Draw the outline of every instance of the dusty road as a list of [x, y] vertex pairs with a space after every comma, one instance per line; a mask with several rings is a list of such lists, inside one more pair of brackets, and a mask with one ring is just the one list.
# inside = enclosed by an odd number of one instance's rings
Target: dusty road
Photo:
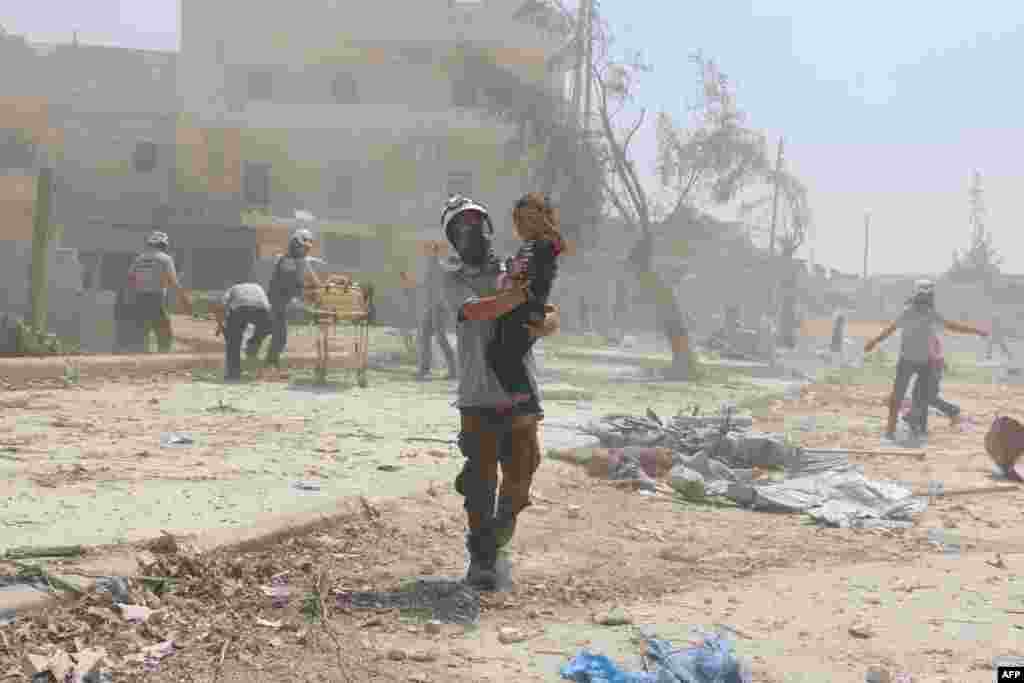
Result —
[[[912, 674], [914, 681], [991, 682], [993, 657], [1024, 653], [1024, 548], [1019, 491], [936, 498], [912, 530], [868, 531], [817, 528], [800, 517], [685, 503], [670, 496], [640, 496], [587, 476], [583, 469], [548, 459], [540, 471], [535, 506], [527, 510], [512, 550], [516, 584], [510, 592], [487, 598], [479, 629], [428, 631], [416, 613], [329, 612], [328, 628], [299, 614], [312, 587], [385, 589], [417, 575], [457, 576], [464, 570], [461, 503], [448, 484], [460, 461], [445, 442], [454, 436], [450, 384], [412, 384], [406, 374], [378, 372], [367, 389], [320, 394], [273, 383], [227, 387], [211, 381], [115, 382], [87, 389], [5, 393], [2, 466], [6, 468], [1, 546], [75, 542], [122, 544], [80, 562], [49, 563], [54, 574], [102, 571], [104, 553], [153, 558], [124, 542], [153, 537], [160, 528], [181, 534], [214, 526], [231, 529], [286, 512], [351, 511], [315, 532], [250, 554], [227, 552], [197, 559], [166, 557], [150, 570], [182, 581], [161, 597], [136, 585], [132, 601], [149, 604], [160, 615], [142, 625], [127, 624], [100, 599], [89, 598], [0, 628], [0, 674], [14, 667], [26, 648], [106, 646], [119, 676], [139, 671], [143, 648], [171, 639], [182, 647], [145, 677], [145, 681], [301, 681], [368, 680], [485, 682], [558, 680], [557, 669], [582, 647], [595, 647], [627, 665], [638, 666], [634, 627], [645, 626], [682, 646], [690, 625], [726, 624], [740, 634], [736, 648], [754, 667], [756, 681], [862, 681], [869, 665]], [[925, 460], [895, 456], [853, 456], [870, 477], [898, 479], [920, 488], [939, 480], [947, 489], [992, 485], [991, 468], [980, 443], [992, 414], [1022, 405], [1022, 388], [949, 381], [945, 390], [972, 418], [961, 431], [936, 418]], [[832, 377], [785, 401], [757, 401], [757, 430], [780, 431], [808, 446], [877, 447], [887, 386], [876, 377]], [[610, 384], [589, 364], [570, 358], [546, 363], [591, 395], [548, 401], [548, 441], [565, 437], [557, 425], [582, 412], [642, 411], [648, 406], [665, 415], [695, 401], [709, 407], [724, 399], [751, 400], [766, 388], [736, 377], [713, 377], [704, 385]], [[290, 600], [278, 607], [264, 594], [274, 575], [293, 588]], [[627, 612], [633, 626], [599, 626], [593, 618], [617, 606]], [[161, 434], [187, 432], [196, 442], [189, 447], [161, 448]], [[301, 492], [290, 485], [297, 480], [318, 480], [320, 492]], [[515, 628], [523, 642], [500, 643], [500, 628]], [[958, 555], [935, 541], [936, 533], [961, 547]], [[369, 509], [350, 498], [367, 494]], [[405, 441], [409, 438], [437, 438], [439, 443]]]
[[[335, 615], [331, 632], [341, 639], [345, 666], [358, 680], [439, 681], [556, 681], [558, 667], [584, 646], [599, 649], [628, 665], [638, 665], [633, 627], [600, 627], [592, 618], [619, 606], [638, 624], [681, 642], [691, 625], [725, 624], [742, 634], [736, 647], [753, 665], [756, 681], [862, 681], [869, 665], [912, 674], [915, 681], [978, 682], [993, 680], [990, 664], [999, 655], [1021, 654], [1024, 644], [1024, 586], [1021, 581], [1020, 500], [1018, 492], [936, 498], [913, 530], [865, 531], [815, 528], [800, 517], [684, 503], [667, 496], [645, 497], [588, 477], [581, 468], [549, 460], [541, 470], [535, 506], [526, 513], [513, 550], [516, 585], [511, 592], [487, 599], [480, 629], [467, 632], [451, 626], [429, 634], [415, 614], [355, 612]], [[440, 475], [430, 491], [394, 499], [383, 489], [371, 489], [372, 519], [359, 511], [312, 535], [248, 556], [233, 554], [222, 560], [240, 568], [235, 578], [202, 579], [237, 584], [230, 597], [207, 592], [187, 600], [148, 598], [169, 616], [162, 626], [117, 624], [108, 648], [129, 655], [141, 642], [173, 636], [187, 647], [169, 658], [146, 680], [213, 680], [224, 641], [231, 644], [220, 674], [224, 681], [339, 680], [339, 649], [298, 613], [312, 577], [324, 574], [332, 588], [386, 588], [415, 575], [457, 576], [464, 567], [460, 502]], [[808, 388], [798, 401], [768, 403], [759, 415], [762, 428], [802, 425], [801, 440], [811, 446], [877, 446], [877, 425], [884, 388], [819, 384]], [[955, 431], [937, 422], [926, 459], [863, 457], [858, 460], [868, 475], [919, 483], [937, 480], [960, 487], [992, 484], [987, 459], [981, 454], [979, 430]], [[977, 416], [1021, 401], [1021, 391], [987, 385], [950, 385], [948, 392]], [[275, 608], [260, 591], [271, 575], [286, 571], [295, 591], [289, 605]], [[938, 529], [961, 544], [961, 554], [945, 553], [929, 535]], [[499, 629], [512, 627], [526, 640], [506, 645], [498, 640]], [[808, 429], [806, 415], [834, 415], [843, 425], [825, 420]]]

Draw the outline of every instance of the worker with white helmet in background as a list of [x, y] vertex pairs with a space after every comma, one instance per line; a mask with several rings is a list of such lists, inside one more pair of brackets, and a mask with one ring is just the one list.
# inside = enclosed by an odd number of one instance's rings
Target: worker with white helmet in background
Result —
[[156, 335], [158, 352], [169, 353], [172, 347], [173, 333], [170, 315], [166, 306], [167, 290], [173, 289], [187, 311], [191, 311], [191, 303], [180, 286], [174, 262], [169, 253], [169, 238], [165, 232], [155, 231], [148, 236], [145, 249], [134, 260], [129, 268], [127, 285], [122, 294], [122, 308], [120, 317], [124, 336], [121, 340], [121, 350], [132, 352], [145, 352], [150, 331]]
[[937, 312], [935, 305], [935, 283], [930, 280], [918, 280], [915, 284], [913, 295], [907, 301], [904, 313], [864, 346], [865, 353], [870, 353], [883, 341], [897, 330], [901, 330], [901, 342], [893, 389], [889, 399], [889, 411], [884, 436], [888, 440], [894, 440], [900, 408], [911, 380], [914, 379], [915, 390], [914, 400], [915, 410], [910, 423], [916, 436], [923, 437], [927, 434], [928, 406], [934, 396], [936, 378], [932, 365], [932, 340], [943, 329], [958, 333], [988, 336], [987, 332], [963, 323], [947, 320]]
[[313, 234], [307, 229], [302, 228], [295, 231], [290, 237], [287, 254], [277, 256], [267, 292], [271, 308], [271, 345], [266, 357], [266, 366], [271, 367], [280, 367], [280, 356], [287, 344], [288, 336], [288, 324], [287, 309], [291, 301], [307, 293], [306, 281], [308, 276], [312, 283], [309, 293], [319, 291], [320, 283], [310, 266], [309, 254], [314, 242]]

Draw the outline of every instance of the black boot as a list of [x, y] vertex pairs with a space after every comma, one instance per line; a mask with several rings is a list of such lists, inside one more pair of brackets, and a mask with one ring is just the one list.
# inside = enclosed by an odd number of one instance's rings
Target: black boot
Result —
[[465, 498], [465, 479], [468, 467], [468, 460], [464, 465], [462, 469], [456, 477], [454, 483], [454, 487], [457, 493]]
[[514, 512], [510, 500], [506, 498], [502, 498], [498, 500], [497, 511], [497, 515], [495, 521], [495, 540], [497, 549], [501, 549], [510, 543], [515, 533], [517, 517], [518, 512]]
[[467, 537], [467, 546], [470, 556], [470, 562], [465, 580], [466, 584], [480, 591], [493, 591], [497, 589], [498, 583], [498, 577], [496, 569], [497, 557], [497, 549], [493, 529], [486, 528], [470, 532]]

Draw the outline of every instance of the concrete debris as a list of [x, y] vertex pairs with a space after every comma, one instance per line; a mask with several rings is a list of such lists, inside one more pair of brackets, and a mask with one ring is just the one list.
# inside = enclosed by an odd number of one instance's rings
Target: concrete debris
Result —
[[698, 472], [683, 465], [679, 465], [671, 471], [670, 482], [673, 489], [686, 499], [692, 501], [703, 501], [706, 496], [706, 489], [705, 478]]
[[[732, 406], [724, 406], [720, 415], [707, 418], [680, 413], [667, 424], [649, 409], [644, 417], [615, 414], [593, 421], [580, 430], [598, 437], [609, 456], [603, 460], [595, 455], [604, 449], [593, 449], [588, 464], [591, 475], [638, 482], [640, 489], [657, 490], [657, 479], [664, 475], [661, 461], [665, 452], [671, 453], [672, 467], [668, 474], [671, 487], [681, 496], [694, 502], [721, 496], [750, 509], [805, 514], [825, 525], [843, 528], [907, 528], [928, 505], [928, 499], [897, 483], [871, 481], [849, 462], [848, 451], [798, 448], [778, 434], [750, 432], [740, 428]], [[785, 479], [760, 483], [754, 478], [754, 469], [784, 469]], [[719, 428], [698, 428], [699, 421], [705, 419]]]

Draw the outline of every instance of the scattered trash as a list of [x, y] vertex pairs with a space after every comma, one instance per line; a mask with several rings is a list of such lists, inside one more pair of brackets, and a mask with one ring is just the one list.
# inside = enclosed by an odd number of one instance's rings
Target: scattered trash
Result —
[[622, 609], [617, 607], [612, 609], [608, 612], [602, 615], [595, 615], [595, 622], [601, 625], [610, 627], [628, 625], [633, 623], [632, 618]]
[[874, 628], [869, 624], [865, 622], [858, 622], [849, 627], [848, 631], [851, 636], [862, 639], [869, 639], [875, 636]]
[[670, 477], [671, 486], [675, 490], [685, 499], [696, 502], [703, 501], [706, 493], [705, 486], [705, 479], [700, 473], [689, 468], [684, 465], [680, 465], [672, 470]]
[[161, 536], [148, 544], [147, 547], [151, 552], [161, 554], [172, 554], [176, 553], [180, 550], [180, 546], [176, 537], [167, 531], [161, 530]]
[[674, 649], [669, 642], [644, 634], [648, 649], [645, 658], [653, 664], [654, 671], [637, 672], [633, 673], [623, 671], [613, 662], [605, 656], [584, 650], [561, 669], [560, 673], [563, 679], [584, 683], [751, 683], [752, 675], [747, 666], [736, 657], [731, 641], [722, 634], [711, 634], [696, 629], [693, 634], [701, 641], [699, 645], [680, 650]]
[[293, 488], [299, 491], [308, 493], [315, 492], [319, 492], [321, 488], [319, 483], [314, 481], [297, 481], [292, 484]]
[[13, 609], [5, 608], [0, 610], [0, 626], [5, 626], [13, 624], [16, 620], [16, 611]]
[[142, 653], [144, 670], [148, 673], [152, 673], [156, 671], [159, 666], [160, 661], [174, 653], [175, 646], [173, 641], [169, 640], [143, 649]]
[[344, 609], [383, 609], [422, 610], [431, 612], [431, 621], [468, 625], [477, 623], [480, 613], [480, 597], [476, 590], [459, 580], [446, 579], [422, 578], [410, 583], [399, 590], [384, 592], [361, 592], [351, 591], [341, 592], [336, 595], [338, 607]]
[[22, 658], [22, 667], [33, 683], [39, 682], [46, 683], [72, 681], [76, 683], [105, 683], [114, 680], [109, 673], [97, 671], [107, 654], [104, 648], [79, 650], [73, 657], [60, 648], [48, 656], [29, 653]]
[[741, 504], [753, 505], [756, 510], [803, 513], [826, 525], [844, 528], [910, 526], [913, 518], [927, 509], [928, 499], [916, 496], [910, 490], [892, 483], [869, 480], [861, 473], [851, 468], [789, 479], [768, 485], [731, 487], [726, 495]]
[[85, 552], [84, 546], [79, 545], [67, 546], [26, 547], [12, 548], [5, 550], [0, 557], [6, 560], [33, 559], [38, 558], [65, 557], [77, 557], [82, 556]]
[[283, 573], [271, 577], [271, 582], [269, 586], [261, 586], [261, 590], [265, 596], [272, 598], [272, 606], [275, 608], [281, 608], [286, 606], [291, 596], [291, 590], [287, 583], [287, 573]]
[[574, 505], [570, 505], [567, 510], [567, 516], [572, 519], [578, 519], [581, 514], [581, 507]]
[[528, 634], [518, 629], [510, 627], [504, 627], [499, 630], [498, 637], [499, 641], [503, 644], [514, 644], [523, 642], [528, 639]]
[[986, 560], [986, 563], [994, 568], [1003, 570], [1008, 569], [1008, 565], [1005, 562], [1001, 555], [997, 553], [995, 560]]
[[145, 623], [153, 613], [153, 610], [145, 606], [139, 605], [116, 603], [115, 605], [120, 611], [123, 618], [127, 621], [135, 623]]
[[168, 433], [162, 435], [160, 439], [160, 443], [162, 447], [187, 447], [195, 444], [194, 440], [189, 435], [178, 433]]
[[942, 529], [929, 529], [927, 533], [928, 540], [942, 550], [944, 554], [951, 556], [959, 556], [961, 552], [961, 543], [958, 535]]
[[892, 683], [892, 676], [886, 667], [873, 666], [868, 669], [865, 676], [865, 683]]
[[257, 618], [255, 623], [260, 626], [274, 629], [278, 629], [282, 627], [283, 623], [281, 620], [274, 621]]
[[560, 669], [560, 674], [563, 679], [573, 681], [577, 683], [657, 683], [658, 675], [650, 673], [629, 673], [621, 671], [616, 664], [605, 655], [591, 653], [585, 650]]

